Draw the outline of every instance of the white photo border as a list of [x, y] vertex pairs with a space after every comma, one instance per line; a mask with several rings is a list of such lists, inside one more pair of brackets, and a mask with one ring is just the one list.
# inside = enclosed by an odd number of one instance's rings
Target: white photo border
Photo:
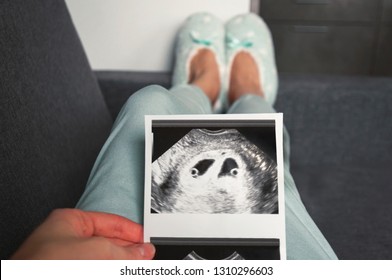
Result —
[[[278, 238], [280, 241], [280, 253], [281, 259], [286, 259], [286, 247], [284, 181], [283, 142], [283, 113], [267, 113], [263, 114], [236, 114], [214, 115], [145, 115], [145, 185], [144, 208], [144, 242], [150, 242], [150, 237], [193, 238], [246, 238], [250, 239], [271, 238]], [[209, 120], [214, 121], [247, 121], [245, 120], [275, 121], [276, 152], [276, 156], [278, 176], [278, 208], [279, 210], [277, 214], [161, 214], [151, 213], [151, 189], [152, 151], [153, 143], [152, 122], [157, 120], [172, 121], [178, 120], [185, 121]]]

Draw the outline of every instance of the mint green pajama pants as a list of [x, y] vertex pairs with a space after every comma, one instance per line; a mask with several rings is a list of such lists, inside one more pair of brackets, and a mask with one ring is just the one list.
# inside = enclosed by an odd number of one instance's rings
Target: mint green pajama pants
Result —
[[[200, 114], [212, 114], [210, 102], [204, 93], [197, 87], [188, 85], [175, 87], [169, 90], [159, 86], [152, 85], [144, 88], [132, 95], [123, 107], [114, 124], [110, 135], [99, 154], [91, 173], [85, 191], [76, 207], [85, 210], [107, 212], [120, 215], [139, 223], [143, 223], [144, 167], [144, 132], [144, 115]], [[286, 207], [286, 231], [287, 259], [336, 259], [336, 255], [307, 212], [301, 200], [290, 172], [289, 159], [289, 134], [284, 130], [285, 199]], [[253, 95], [244, 95], [233, 104], [229, 110], [229, 114], [264, 113], [274, 113], [274, 110], [263, 98]]]

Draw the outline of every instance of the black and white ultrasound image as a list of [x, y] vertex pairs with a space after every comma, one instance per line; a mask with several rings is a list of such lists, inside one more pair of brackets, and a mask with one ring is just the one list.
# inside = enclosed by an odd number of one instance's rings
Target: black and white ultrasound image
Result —
[[[246, 214], [273, 214], [278, 213], [278, 193], [275, 136], [275, 130], [270, 128], [262, 137], [253, 137], [254, 133], [244, 130], [232, 128], [222, 129], [194, 128], [187, 129], [162, 128], [154, 130], [153, 162], [152, 166], [151, 213], [158, 213], [217, 214], [221, 213]], [[256, 128], [259, 132], [264, 128]]]
[[279, 246], [213, 246], [173, 246], [155, 245], [156, 249], [156, 254], [154, 259], [159, 260], [173, 260], [177, 259], [190, 260], [280, 260]]
[[196, 239], [188, 238], [157, 238], [159, 239], [152, 238], [151, 241], [156, 248], [156, 253], [154, 259], [163, 260], [177, 259], [192, 260], [274, 260], [280, 259], [280, 253], [279, 249], [280, 243], [279, 239], [229, 239], [200, 238]]

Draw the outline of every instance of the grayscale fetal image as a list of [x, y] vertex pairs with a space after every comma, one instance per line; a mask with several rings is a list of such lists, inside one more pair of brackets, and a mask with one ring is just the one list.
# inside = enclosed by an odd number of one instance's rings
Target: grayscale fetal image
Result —
[[[151, 209], [152, 213], [188, 213], [203, 214], [226, 213], [244, 214], [248, 213], [261, 214], [271, 214], [278, 213], [278, 200], [277, 167], [275, 160], [259, 147], [251, 142], [236, 129], [227, 129], [213, 130], [196, 128], [191, 130], [183, 137], [152, 162], [152, 194]], [[154, 145], [160, 141], [154, 139]]]
[[151, 241], [156, 248], [156, 253], [153, 259], [160, 260], [174, 260], [178, 259], [191, 260], [255, 260], [280, 259], [280, 239], [257, 239], [253, 238], [249, 239], [243, 238], [172, 238], [153, 238], [152, 236]]
[[[194, 251], [193, 251], [187, 255], [184, 259], [185, 260], [207, 260]], [[221, 260], [245, 260], [241, 255], [236, 252], [233, 252], [232, 254], [227, 257], [226, 257]]]

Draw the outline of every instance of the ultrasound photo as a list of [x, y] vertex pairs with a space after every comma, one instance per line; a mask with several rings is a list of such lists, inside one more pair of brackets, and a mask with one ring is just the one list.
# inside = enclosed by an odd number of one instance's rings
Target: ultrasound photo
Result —
[[[231, 128], [215, 130], [203, 128], [193, 128], [164, 152], [153, 160], [152, 167], [151, 194], [151, 213], [160, 213], [213, 214], [217, 213], [246, 214], [278, 214], [278, 198], [277, 165], [275, 159], [263, 150], [260, 145], [256, 145], [236, 129]], [[192, 253], [189, 257], [197, 257]], [[162, 137], [153, 142], [159, 141]]]
[[164, 116], [146, 116], [145, 127], [146, 162], [144, 208], [144, 241], [153, 243], [156, 249], [155, 260], [271, 260], [286, 259], [285, 218], [283, 165], [283, 114], [232, 115], [186, 115]]
[[154, 259], [159, 260], [181, 259], [186, 260], [263, 260], [272, 259], [276, 260], [280, 259], [279, 247], [280, 245], [278, 239], [245, 239], [203, 238], [151, 238], [151, 242], [156, 246], [156, 254]]

